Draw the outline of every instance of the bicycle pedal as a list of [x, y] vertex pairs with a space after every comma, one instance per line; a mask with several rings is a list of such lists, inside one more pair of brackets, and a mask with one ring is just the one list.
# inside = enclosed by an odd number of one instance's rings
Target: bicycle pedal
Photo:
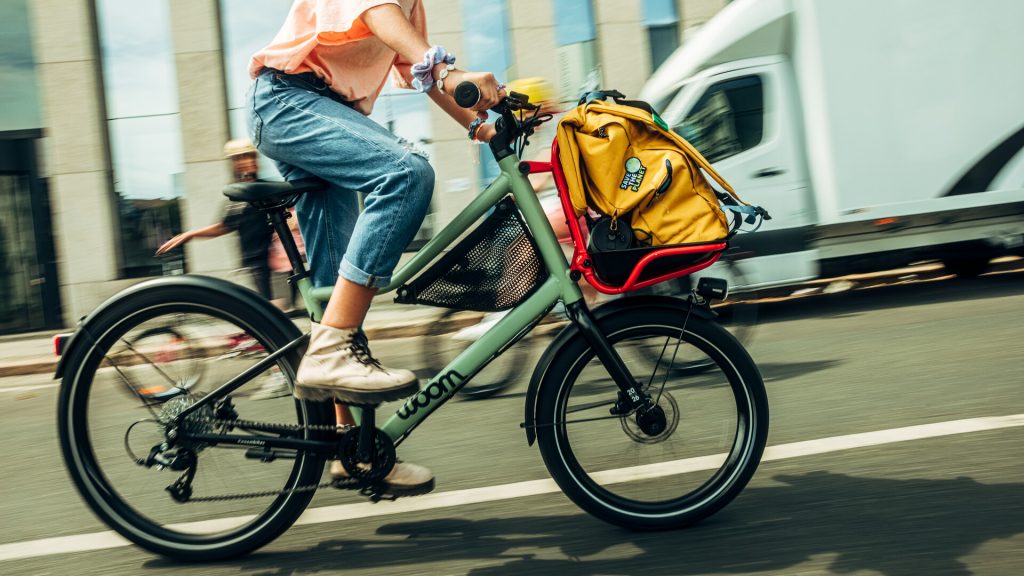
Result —
[[383, 500], [388, 501], [395, 501], [400, 497], [399, 495], [387, 493], [383, 485], [370, 485], [364, 487], [360, 490], [360, 494], [367, 497], [371, 503], [376, 503]]

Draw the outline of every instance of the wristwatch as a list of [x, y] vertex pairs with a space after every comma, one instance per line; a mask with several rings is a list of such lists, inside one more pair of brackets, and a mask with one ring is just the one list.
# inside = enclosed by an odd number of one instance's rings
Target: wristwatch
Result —
[[454, 64], [449, 63], [439, 72], [436, 84], [439, 90], [443, 94], [447, 94], [444, 90], [444, 81], [448, 76], [450, 71], [454, 70], [455, 68]]

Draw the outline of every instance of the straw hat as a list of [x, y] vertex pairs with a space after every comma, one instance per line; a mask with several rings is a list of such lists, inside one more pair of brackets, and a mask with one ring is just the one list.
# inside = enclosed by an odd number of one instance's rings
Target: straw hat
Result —
[[248, 138], [241, 138], [237, 139], [233, 139], [227, 142], [224, 147], [224, 154], [226, 158], [231, 158], [247, 154], [253, 154], [257, 153], [257, 149]]

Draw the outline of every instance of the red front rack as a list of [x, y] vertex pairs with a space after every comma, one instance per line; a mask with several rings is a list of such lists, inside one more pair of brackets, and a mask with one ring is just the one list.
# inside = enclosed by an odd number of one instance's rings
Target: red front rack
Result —
[[[638, 260], [626, 275], [621, 269], [610, 275], [606, 270], [604, 276], [625, 277], [624, 282], [618, 283], [602, 280], [602, 273], [595, 264], [595, 259], [587, 250], [587, 237], [581, 222], [582, 218], [576, 218], [568, 192], [567, 184], [558, 157], [558, 145], [556, 140], [552, 145], [551, 162], [526, 162], [531, 173], [552, 171], [560, 200], [574, 246], [574, 252], [570, 266], [571, 270], [579, 272], [596, 290], [606, 294], [619, 294], [647, 287], [664, 281], [694, 273], [716, 263], [727, 246], [727, 242], [704, 243], [697, 245], [677, 245], [651, 249]], [[697, 260], [684, 259], [686, 264], [670, 265], [658, 272], [644, 272], [657, 269], [658, 265], [652, 266], [660, 260], [661, 264], [672, 262], [665, 258], [677, 258], [681, 256], [695, 256]]]

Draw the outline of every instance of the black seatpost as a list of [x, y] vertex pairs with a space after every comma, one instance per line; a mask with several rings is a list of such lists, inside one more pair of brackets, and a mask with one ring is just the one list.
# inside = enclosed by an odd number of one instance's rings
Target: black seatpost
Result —
[[292, 274], [288, 279], [291, 284], [300, 279], [308, 276], [308, 273], [293, 237], [286, 220], [292, 216], [286, 208], [280, 207], [268, 211], [268, 218], [272, 226], [280, 239], [288, 258], [292, 268]]

